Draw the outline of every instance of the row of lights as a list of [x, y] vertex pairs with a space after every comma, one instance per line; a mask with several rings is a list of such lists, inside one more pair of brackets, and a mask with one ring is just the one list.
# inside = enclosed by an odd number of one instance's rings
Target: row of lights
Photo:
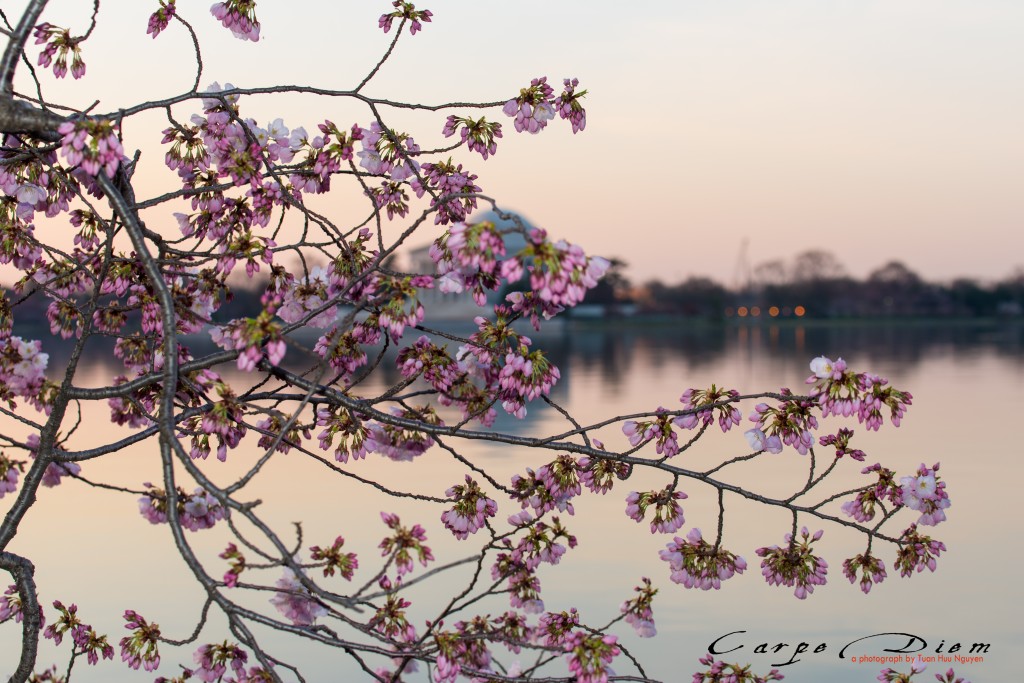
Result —
[[[772, 306], [767, 309], [767, 315], [773, 318], [781, 316], [786, 317], [792, 315], [798, 317], [803, 317], [806, 313], [805, 307], [799, 305], [793, 308], [787, 307], [780, 308], [776, 306]], [[736, 316], [741, 318], [750, 317], [756, 318], [761, 316], [763, 310], [758, 306], [747, 307], [741, 306], [735, 309], [730, 307], [725, 309], [725, 313], [727, 317], [731, 317]]]

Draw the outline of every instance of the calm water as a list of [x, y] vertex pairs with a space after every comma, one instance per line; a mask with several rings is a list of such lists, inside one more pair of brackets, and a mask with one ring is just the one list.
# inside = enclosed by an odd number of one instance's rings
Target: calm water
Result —
[[[940, 558], [938, 571], [903, 579], [894, 572], [867, 597], [841, 577], [841, 560], [863, 550], [861, 536], [827, 526], [818, 551], [830, 561], [829, 583], [801, 602], [789, 590], [767, 586], [759, 574], [754, 548], [781, 543], [790, 516], [726, 497], [725, 547], [746, 557], [751, 568], [716, 592], [691, 592], [668, 581], [668, 567], [657, 555], [672, 536], [652, 534], [623, 515], [627, 491], [665, 486], [665, 477], [640, 473], [605, 497], [584, 496], [567, 524], [581, 542], [558, 566], [541, 571], [545, 602], [549, 611], [578, 606], [584, 620], [597, 627], [613, 616], [643, 575], [661, 589], [654, 606], [658, 637], [640, 641], [627, 626], [616, 631], [651, 676], [666, 681], [687, 681], [711, 642], [729, 632], [744, 631], [723, 641], [723, 650], [744, 645], [725, 659], [752, 662], [758, 672], [789, 659], [798, 643], [810, 645], [799, 661], [782, 669], [787, 681], [874, 681], [882, 665], [851, 662], [854, 657], [903, 646], [908, 638], [876, 638], [851, 646], [841, 660], [838, 651], [857, 638], [888, 632], [912, 633], [927, 643], [923, 655], [961, 643], [965, 654], [973, 642], [990, 644], [982, 663], [954, 666], [973, 682], [1014, 680], [1015, 652], [1024, 634], [1016, 609], [1024, 596], [1019, 580], [1021, 555], [1015, 509], [1022, 473], [1019, 416], [1024, 403], [1024, 335], [1020, 327], [908, 326], [570, 330], [536, 339], [554, 355], [563, 375], [554, 397], [584, 424], [631, 412], [676, 406], [683, 389], [716, 383], [748, 392], [789, 386], [799, 391], [813, 355], [843, 356], [853, 368], [873, 371], [915, 394], [914, 403], [902, 427], [858, 436], [870, 463], [880, 461], [907, 474], [921, 462], [940, 462], [952, 501], [948, 521], [933, 531], [950, 549]], [[12, 548], [34, 559], [42, 601], [77, 601], [81, 616], [116, 643], [122, 633], [120, 614], [129, 607], [160, 623], [165, 635], [180, 639], [192, 630], [202, 605], [201, 592], [185, 577], [166, 528], [151, 526], [137, 514], [134, 497], [71, 483], [42, 491]], [[362, 577], [377, 565], [375, 546], [385, 531], [376, 514], [382, 509], [399, 513], [405, 521], [423, 521], [439, 561], [465, 556], [467, 550], [442, 529], [438, 509], [374, 497], [295, 454], [276, 458], [246, 492], [284, 534], [292, 521], [303, 520], [304, 546], [328, 544], [341, 533], [349, 550], [360, 553]], [[435, 448], [411, 464], [394, 464], [376, 457], [350, 465], [353, 472], [385, 480], [395, 487], [438, 495], [461, 478], [449, 457]], [[725, 470], [723, 478], [776, 496], [792, 490], [806, 477], [806, 459], [790, 450]], [[156, 448], [144, 446], [83, 466], [83, 476], [133, 487], [159, 478]], [[345, 657], [284, 638], [265, 641], [284, 659], [299, 664], [310, 682], [359, 678]], [[464, 452], [500, 478], [547, 461], [550, 454], [472, 443]], [[696, 470], [748, 450], [739, 430], [725, 435], [715, 431], [677, 462]], [[712, 535], [716, 519], [715, 499], [697, 483], [683, 483], [686, 530], [696, 525]], [[411, 593], [414, 620], [421, 626], [465, 576], [465, 572]], [[498, 430], [541, 434], [566, 430], [565, 420], [554, 411], [531, 407], [527, 421], [499, 419]], [[149, 681], [156, 675], [130, 672], [118, 662], [87, 668], [79, 661], [73, 674], [76, 681]], [[190, 536], [214, 575], [227, 568], [216, 556], [228, 541], [221, 528]], [[85, 411], [80, 445], [97, 444], [112, 434], [102, 405]], [[13, 667], [20, 627], [0, 626], [0, 674]], [[254, 452], [232, 454], [227, 464], [206, 463], [219, 482], [240, 471]], [[178, 663], [189, 665], [194, 646], [178, 652], [165, 647], [160, 675], [175, 676]], [[834, 491], [861, 484], [860, 463], [842, 461]], [[107, 370], [98, 356], [79, 378], [83, 384], [99, 383]], [[67, 660], [67, 645], [58, 653], [45, 644], [38, 668]], [[224, 639], [223, 620], [213, 617], [200, 643]], [[779, 654], [753, 654], [760, 643], [786, 644]], [[626, 443], [617, 427], [600, 434], [608, 445]], [[923, 680], [951, 665], [935, 662]], [[498, 600], [485, 607], [494, 614], [508, 604]], [[884, 546], [880, 552], [890, 568], [894, 552]], [[622, 657], [617, 672], [637, 673]], [[4, 431], [23, 436], [18, 426], [4, 424]], [[257, 596], [250, 604], [263, 608], [267, 596]], [[502, 502], [499, 519], [515, 510]]]

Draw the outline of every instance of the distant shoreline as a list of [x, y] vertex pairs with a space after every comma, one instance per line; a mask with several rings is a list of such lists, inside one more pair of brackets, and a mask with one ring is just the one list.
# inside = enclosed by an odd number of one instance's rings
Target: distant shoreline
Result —
[[765, 317], [755, 318], [716, 318], [705, 316], [648, 315], [639, 314], [628, 317], [580, 318], [569, 318], [572, 327], [591, 329], [600, 329], [620, 327], [689, 327], [696, 326], [709, 327], [826, 327], [903, 326], [921, 326], [1003, 327], [1024, 326], [1024, 317], [972, 316], [912, 316], [830, 317], [774, 318]]

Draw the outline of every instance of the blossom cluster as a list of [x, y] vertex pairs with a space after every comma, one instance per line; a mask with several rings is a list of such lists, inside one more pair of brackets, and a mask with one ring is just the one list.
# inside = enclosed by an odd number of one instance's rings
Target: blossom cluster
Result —
[[166, 165], [177, 172], [185, 186], [196, 190], [216, 183], [219, 178], [229, 179], [233, 185], [248, 188], [245, 197], [231, 198], [221, 191], [197, 191], [192, 196], [192, 208], [199, 211], [195, 215], [176, 214], [184, 235], [210, 236], [216, 240], [226, 239], [232, 232], [242, 234], [251, 226], [267, 227], [271, 209], [297, 197], [300, 187], [298, 183], [290, 191], [276, 180], [267, 178], [268, 164], [291, 163], [295, 154], [309, 145], [305, 129], [301, 127], [290, 130], [279, 117], [262, 127], [252, 118], [241, 119], [238, 95], [230, 92], [235, 88], [230, 82], [222, 86], [215, 81], [204, 91], [202, 101], [204, 113], [191, 116], [191, 126], [178, 124], [164, 130], [163, 143], [171, 145], [165, 156]]
[[372, 175], [389, 175], [391, 181], [400, 182], [411, 178], [419, 169], [419, 164], [414, 158], [422, 151], [409, 134], [384, 129], [376, 120], [367, 128], [360, 129], [358, 138], [362, 148], [357, 154], [360, 166]]
[[422, 22], [430, 23], [433, 13], [429, 10], [416, 10], [413, 3], [402, 0], [395, 0], [391, 3], [396, 9], [394, 12], [382, 14], [379, 20], [378, 25], [385, 33], [389, 32], [395, 19], [399, 19], [410, 22], [410, 34], [415, 35], [418, 31], [422, 29]]
[[[781, 389], [782, 401], [774, 407], [764, 403], [757, 404], [749, 419], [758, 426], [745, 434], [751, 447], [758, 451], [780, 452], [784, 444], [791, 446], [799, 453], [806, 454], [816, 444], [812, 430], [818, 429], [818, 420], [814, 410], [820, 409], [822, 417], [833, 415], [846, 417], [855, 416], [870, 430], [877, 430], [881, 425], [881, 410], [888, 406], [893, 424], [898, 425], [912, 399], [911, 393], [889, 387], [886, 379], [867, 373], [852, 373], [843, 359], [833, 360], [823, 356], [811, 360], [810, 367], [813, 373], [805, 382], [812, 385], [810, 392], [812, 401], [797, 397], [787, 388]], [[848, 443], [854, 431], [843, 427], [835, 434], [821, 437], [818, 442], [824, 446], [835, 446], [837, 458], [847, 455], [855, 460], [863, 460], [866, 456], [862, 450], [850, 448]]]
[[379, 341], [381, 333], [376, 324], [357, 323], [351, 330], [340, 332], [337, 328], [333, 328], [318, 339], [313, 351], [324, 360], [337, 373], [339, 378], [349, 378], [361, 367], [367, 363], [367, 358], [365, 346]]
[[434, 390], [442, 394], [448, 392], [464, 373], [460, 369], [458, 363], [446, 352], [446, 347], [437, 345], [431, 342], [430, 338], [424, 335], [418, 338], [413, 345], [402, 348], [399, 352], [396, 363], [402, 376], [406, 378], [421, 378], [431, 385]]
[[971, 682], [961, 677], [957, 676], [954, 670], [950, 667], [944, 674], [935, 674], [935, 678], [941, 683], [971, 683]]
[[[527, 414], [526, 403], [548, 393], [560, 376], [558, 368], [551, 363], [542, 351], [529, 349], [533, 340], [512, 330], [514, 315], [506, 306], [496, 305], [494, 321], [481, 316], [474, 318], [479, 329], [456, 354], [460, 374], [458, 384], [443, 396], [442, 404], [460, 404], [468, 417], [478, 417], [485, 425], [493, 421], [491, 405], [499, 400], [506, 412], [522, 419]], [[483, 386], [472, 384], [477, 379]]]
[[123, 637], [120, 642], [121, 658], [130, 668], [137, 670], [141, 666], [147, 671], [155, 671], [160, 665], [159, 642], [161, 634], [158, 624], [149, 622], [136, 612], [132, 610], [126, 610], [123, 616], [126, 622], [125, 628], [132, 631], [131, 635]]
[[818, 439], [821, 446], [833, 446], [836, 450], [836, 459], [845, 455], [857, 461], [865, 461], [866, 455], [861, 449], [853, 449], [849, 447], [849, 442], [854, 432], [850, 429], [846, 428], [840, 428], [836, 434], [823, 436]]
[[678, 530], [684, 523], [683, 508], [675, 501], [688, 498], [686, 494], [670, 486], [658, 491], [638, 492], [634, 491], [630, 492], [626, 499], [627, 504], [626, 515], [639, 523], [643, 521], [649, 507], [654, 506], [654, 512], [650, 525], [651, 533], [672, 533]]
[[379, 583], [381, 588], [388, 593], [384, 603], [377, 610], [367, 625], [387, 637], [401, 640], [412, 641], [416, 639], [416, 629], [406, 616], [406, 610], [412, 603], [391, 591], [394, 587], [385, 575]]
[[767, 675], [762, 676], [752, 672], [750, 665], [744, 666], [736, 664], [729, 664], [721, 660], [716, 660], [710, 653], [700, 658], [700, 663], [708, 667], [706, 671], [695, 672], [692, 679], [692, 683], [766, 683], [783, 679], [785, 677], [776, 669], [772, 669]]
[[540, 596], [541, 587], [539, 579], [523, 560], [513, 554], [500, 553], [492, 567], [491, 576], [496, 581], [507, 579], [507, 591], [510, 597], [510, 605], [526, 614], [540, 614], [544, 609], [544, 603]]
[[323, 562], [323, 573], [325, 577], [332, 576], [337, 572], [347, 580], [351, 580], [355, 571], [359, 566], [358, 559], [355, 553], [341, 551], [345, 541], [343, 537], [338, 536], [330, 547], [323, 548], [315, 545], [310, 548], [311, 558], [314, 562]]
[[548, 395], [560, 376], [559, 368], [550, 363], [542, 351], [529, 349], [527, 345], [528, 339], [521, 338], [522, 343], [515, 349], [509, 351], [506, 355], [499, 376], [498, 398], [507, 412], [521, 418], [526, 414], [525, 404], [543, 395]]
[[388, 220], [393, 220], [395, 216], [404, 217], [408, 214], [409, 208], [408, 201], [409, 197], [402, 183], [394, 180], [385, 180], [379, 187], [368, 189], [366, 193], [370, 196], [378, 210], [382, 209], [386, 212]]
[[935, 474], [939, 468], [939, 463], [935, 463], [930, 469], [923, 462], [919, 468], [916, 476], [908, 476], [901, 478], [901, 489], [903, 506], [922, 513], [916, 523], [925, 526], [934, 526], [946, 520], [944, 510], [950, 506], [950, 500], [945, 489], [945, 483]]
[[941, 542], [918, 533], [916, 523], [907, 528], [900, 537], [900, 546], [894, 566], [895, 569], [899, 569], [902, 577], [910, 577], [914, 571], [921, 572], [926, 568], [934, 572], [937, 564], [936, 560], [939, 555], [946, 550], [946, 546]]
[[757, 555], [763, 558], [761, 565], [762, 574], [770, 585], [784, 585], [790, 587], [795, 587], [794, 594], [798, 599], [804, 599], [813, 592], [815, 585], [825, 585], [828, 565], [826, 561], [812, 553], [811, 543], [820, 539], [824, 532], [820, 530], [811, 535], [807, 528], [803, 527], [800, 534], [801, 539], [798, 543], [791, 532], [785, 535], [786, 546], [763, 547], [756, 550]]
[[814, 444], [814, 437], [811, 430], [818, 427], [817, 417], [812, 413], [817, 407], [814, 402], [792, 398], [792, 391], [783, 388], [780, 393], [786, 398], [775, 408], [765, 403], [758, 403], [755, 407], [755, 411], [749, 418], [765, 436], [765, 447], [773, 452], [781, 452], [781, 444], [792, 446], [800, 454], [806, 454]]
[[422, 164], [420, 176], [412, 179], [410, 185], [419, 199], [429, 192], [431, 196], [430, 207], [436, 211], [434, 223], [442, 225], [466, 220], [477, 207], [477, 200], [474, 194], [482, 191], [476, 183], [477, 175], [463, 170], [462, 164], [454, 164], [450, 158], [446, 161]]
[[843, 572], [852, 584], [857, 582], [857, 573], [860, 572], [861, 576], [859, 581], [861, 590], [867, 595], [870, 591], [871, 587], [882, 582], [887, 576], [884, 564], [880, 559], [872, 556], [869, 551], [845, 560], [843, 564]]
[[[34, 185], [29, 186], [25, 192], [11, 174], [4, 174], [0, 170], [0, 178], [6, 191], [14, 190], [15, 196], [0, 204], [0, 215], [3, 219], [0, 223], [0, 264], [12, 263], [15, 267], [25, 270], [33, 268], [42, 252], [34, 237], [34, 225], [26, 222], [31, 216], [37, 205], [45, 201], [42, 196], [43, 190]], [[9, 331], [11, 322], [9, 311], [5, 315], [5, 329]]]
[[[625, 480], [630, 474], [630, 466], [626, 463], [610, 458], [592, 458], [587, 455], [578, 460], [579, 477], [582, 485], [592, 492], [604, 494], [611, 490], [616, 479]], [[603, 448], [603, 444], [595, 440], [594, 445], [598, 448]]]
[[476, 481], [466, 474], [466, 484], [454, 485], [445, 491], [446, 496], [455, 500], [455, 505], [442, 513], [441, 519], [446, 528], [450, 530], [457, 539], [466, 540], [470, 534], [474, 534], [485, 525], [487, 518], [494, 517], [497, 512], [497, 504], [482, 491]]
[[107, 176], [113, 177], [124, 156], [124, 151], [113, 123], [103, 120], [82, 119], [75, 121], [66, 121], [57, 128], [61, 136], [61, 151], [70, 166], [80, 166], [88, 175], [97, 176], [102, 168]]
[[586, 90], [577, 92], [576, 87], [580, 84], [577, 78], [570, 79], [566, 78], [563, 83], [565, 89], [556, 100], [555, 107], [560, 117], [570, 122], [574, 134], [583, 131], [586, 126], [586, 113], [579, 100], [587, 94]]
[[611, 262], [601, 257], [587, 257], [582, 248], [562, 240], [552, 242], [548, 240], [546, 231], [536, 228], [528, 232], [528, 245], [513, 258], [502, 263], [501, 273], [510, 283], [520, 279], [525, 263], [533, 294], [539, 299], [538, 304], [544, 317], [548, 318], [564, 309], [573, 307], [582, 301], [588, 289], [593, 288], [609, 268]]
[[286, 346], [279, 324], [271, 319], [271, 315], [265, 311], [255, 318], [248, 318], [234, 321], [223, 327], [211, 328], [210, 335], [214, 343], [227, 350], [239, 350], [237, 366], [240, 371], [252, 372], [263, 358], [265, 353], [268, 361], [273, 365], [278, 365], [283, 359], [286, 352]]
[[183, 422], [182, 435], [191, 435], [191, 447], [190, 454], [193, 459], [206, 459], [212, 451], [211, 436], [217, 440], [217, 460], [226, 461], [228, 449], [236, 448], [248, 431], [242, 419], [243, 408], [231, 387], [217, 377], [208, 375], [199, 379], [208, 396], [215, 393], [220, 400], [211, 403], [201, 416], [190, 417]]
[[466, 144], [469, 150], [478, 152], [484, 160], [495, 154], [497, 145], [496, 140], [502, 138], [501, 124], [497, 122], [488, 122], [484, 116], [478, 119], [449, 115], [442, 131], [445, 137], [452, 137], [456, 132], [460, 133], [462, 142]]
[[476, 618], [469, 621], [460, 621], [455, 624], [454, 631], [442, 631], [434, 634], [434, 641], [438, 649], [435, 680], [441, 683], [455, 683], [464, 667], [477, 671], [492, 671], [491, 654], [484, 637], [493, 635], [494, 627], [484, 619]]
[[348, 462], [350, 457], [357, 460], [365, 457], [367, 452], [366, 441], [368, 431], [365, 423], [343, 408], [325, 408], [318, 409], [316, 416], [316, 424], [326, 428], [317, 435], [320, 448], [325, 451], [334, 446], [334, 458], [340, 462]]
[[621, 650], [617, 643], [617, 637], [613, 635], [588, 634], [582, 631], [574, 631], [565, 639], [563, 646], [567, 654], [567, 662], [570, 673], [574, 675], [577, 683], [606, 683], [610, 670], [610, 665], [614, 658], [621, 654]]
[[[501, 542], [502, 551], [498, 553], [491, 569], [491, 576], [496, 581], [506, 580], [511, 606], [520, 609], [527, 614], [540, 614], [544, 609], [544, 603], [540, 597], [541, 587], [536, 571], [541, 563], [558, 564], [567, 549], [576, 547], [578, 541], [562, 524], [558, 517], [553, 517], [550, 524], [537, 520], [524, 510], [508, 518], [509, 524], [527, 532], [516, 545], [506, 536]], [[559, 543], [563, 538], [566, 544]]]
[[245, 665], [248, 660], [248, 654], [237, 645], [226, 640], [221, 643], [210, 643], [202, 645], [194, 652], [193, 660], [197, 668], [191, 671], [192, 675], [207, 683], [211, 683], [222, 680], [227, 673], [229, 666], [234, 677], [241, 681], [247, 680]]
[[641, 421], [629, 420], [623, 423], [622, 430], [631, 445], [635, 448], [651, 441], [655, 442], [657, 453], [668, 458], [674, 457], [680, 450], [676, 434], [672, 428], [673, 423], [680, 426], [690, 423], [692, 416], [667, 416], [667, 409], [660, 407], [656, 411], [659, 415], [653, 420], [645, 420]]
[[329, 328], [334, 324], [337, 317], [337, 305], [331, 303], [337, 294], [338, 288], [331, 278], [327, 268], [315, 265], [306, 275], [299, 279], [295, 278], [289, 274], [285, 274], [285, 283], [282, 289], [282, 302], [276, 313], [281, 319], [290, 324], [297, 323], [308, 317], [304, 325], [320, 328]]
[[[553, 517], [549, 523], [531, 518], [528, 512], [524, 511], [509, 517], [509, 524], [526, 531], [515, 546], [511, 556], [513, 561], [522, 561], [528, 571], [533, 571], [542, 563], [557, 564], [568, 549], [576, 548], [577, 540], [562, 523], [559, 517]], [[561, 543], [564, 538], [565, 544]]]
[[218, 557], [229, 561], [229, 568], [222, 578], [226, 587], [233, 588], [237, 586], [238, 580], [241, 575], [246, 568], [246, 559], [235, 543], [229, 543], [225, 550], [218, 554]]
[[845, 361], [841, 358], [834, 361], [822, 355], [812, 360], [810, 366], [813, 374], [805, 381], [811, 386], [810, 394], [818, 399], [824, 417], [831, 415], [854, 416], [870, 430], [878, 430], [882, 424], [883, 418], [882, 409], [888, 408], [890, 419], [895, 426], [899, 425], [907, 407], [912, 403], [912, 394], [889, 386], [886, 379], [870, 373], [855, 373], [849, 370]]
[[[3, 135], [3, 148], [0, 153], [0, 187], [7, 195], [0, 204], [0, 210], [4, 218], [3, 239], [0, 243], [0, 262], [5, 263], [13, 261], [18, 269], [29, 270], [40, 264], [41, 249], [38, 243], [28, 240], [33, 230], [32, 220], [36, 211], [43, 211], [51, 218], [69, 207], [69, 193], [72, 189], [66, 175], [51, 168], [57, 159], [56, 152], [35, 150], [11, 135]], [[25, 153], [32, 149], [31, 158]]]
[[229, 29], [236, 38], [258, 42], [260, 35], [260, 24], [255, 15], [256, 0], [227, 0], [213, 4], [210, 10], [213, 16], [221, 22], [225, 28]]
[[16, 623], [20, 623], [23, 619], [22, 604], [17, 585], [11, 583], [0, 597], [0, 624], [10, 619], [14, 619]]
[[48, 366], [49, 355], [42, 352], [42, 342], [38, 340], [29, 341], [17, 336], [0, 334], [0, 399], [9, 403], [17, 396], [31, 401], [38, 398], [45, 385], [45, 373]]
[[160, 0], [160, 8], [149, 17], [147, 25], [147, 34], [152, 36], [154, 39], [169, 26], [170, 21], [176, 14], [176, 0], [168, 0], [167, 2]]
[[[367, 452], [376, 452], [394, 461], [411, 461], [425, 452], [434, 445], [435, 441], [429, 434], [414, 428], [406, 428], [387, 423], [369, 422], [366, 429], [366, 435], [363, 446]], [[394, 416], [404, 420], [416, 421], [428, 425], [441, 426], [443, 423], [432, 406], [425, 406], [421, 408], [392, 408], [391, 412]]]
[[877, 483], [858, 492], [854, 499], [846, 502], [842, 505], [843, 512], [859, 522], [866, 522], [874, 517], [876, 504], [886, 500], [895, 506], [901, 506], [922, 513], [915, 523], [926, 526], [934, 526], [946, 520], [945, 510], [951, 506], [945, 483], [935, 474], [940, 466], [937, 462], [930, 468], [922, 463], [914, 476], [905, 476], [900, 479], [900, 484], [896, 484], [894, 472], [877, 463], [862, 470], [864, 474], [877, 473], [878, 479]]
[[414, 555], [423, 567], [434, 559], [431, 549], [425, 545], [427, 538], [426, 533], [422, 526], [417, 524], [410, 528], [402, 526], [398, 516], [390, 513], [381, 512], [381, 517], [384, 522], [394, 533], [390, 536], [385, 538], [379, 545], [382, 557], [392, 556], [399, 577], [414, 570]]
[[723, 432], [727, 432], [734, 426], [741, 424], [742, 414], [736, 406], [731, 404], [739, 395], [738, 391], [725, 389], [712, 384], [710, 388], [704, 389], [688, 388], [681, 396], [679, 400], [689, 412], [681, 416], [676, 423], [686, 429], [692, 429], [700, 425], [705, 428], [714, 422], [714, 415], [717, 411], [719, 426]]
[[171, 678], [161, 676], [155, 679], [155, 683], [184, 683], [194, 678], [207, 683], [222, 681], [236, 683], [265, 683], [276, 679], [271, 672], [259, 664], [246, 667], [250, 655], [239, 646], [226, 640], [220, 643], [207, 643], [200, 646], [193, 654], [194, 668], [182, 667], [181, 675]]
[[534, 637], [537, 642], [544, 646], [554, 648], [561, 647], [565, 640], [580, 624], [577, 608], [572, 608], [568, 611], [556, 612], [547, 612], [541, 615], [536, 626]]
[[586, 113], [580, 101], [586, 94], [585, 90], [577, 92], [576, 88], [579, 84], [578, 79], [565, 79], [563, 92], [556, 98], [553, 89], [547, 82], [547, 77], [533, 78], [529, 87], [521, 89], [519, 95], [507, 101], [503, 108], [504, 113], [510, 117], [514, 117], [514, 125], [517, 131], [535, 134], [544, 129], [557, 112], [560, 117], [570, 122], [574, 134], [581, 131], [586, 127]]
[[322, 134], [309, 138], [301, 127], [292, 133], [292, 141], [298, 143], [294, 147], [294, 152], [304, 151], [304, 158], [293, 165], [294, 170], [289, 176], [289, 181], [295, 191], [318, 194], [329, 191], [331, 176], [340, 170], [342, 162], [351, 162], [354, 157], [354, 143], [362, 139], [364, 129], [355, 123], [349, 131], [343, 131], [329, 119], [317, 126]]
[[651, 604], [658, 590], [652, 587], [650, 579], [644, 577], [642, 581], [643, 585], [634, 587], [637, 596], [622, 603], [620, 607], [620, 612], [625, 615], [626, 622], [632, 626], [639, 637], [645, 638], [656, 636], [656, 631]]
[[755, 453], [766, 451], [770, 453], [777, 454], [782, 452], [783, 446], [781, 439], [778, 435], [768, 435], [760, 429], [754, 428], [745, 432], [744, 436], [748, 443]]
[[747, 567], [745, 559], [722, 548], [717, 544], [713, 545], [704, 540], [700, 528], [692, 528], [685, 540], [676, 536], [659, 554], [660, 558], [669, 563], [671, 571], [670, 577], [673, 582], [680, 584], [687, 588], [698, 588], [702, 590], [720, 589], [721, 582], [744, 572]]
[[[876, 680], [886, 683], [910, 683], [911, 679], [916, 675], [924, 672], [927, 667], [927, 665], [919, 655], [911, 664], [909, 673], [902, 673], [890, 668], [883, 669], [877, 677]], [[941, 681], [942, 677], [938, 673], [935, 677]]]
[[53, 606], [58, 612], [58, 617], [44, 630], [44, 637], [53, 640], [55, 645], [60, 645], [65, 635], [70, 633], [75, 655], [85, 655], [88, 663], [95, 666], [101, 657], [105, 659], [113, 659], [114, 649], [107, 641], [107, 636], [97, 634], [91, 625], [83, 623], [77, 615], [77, 606], [73, 604], [66, 606], [58, 600], [54, 600]]
[[[212, 494], [201, 487], [197, 487], [192, 494], [187, 494], [181, 489], [177, 489], [177, 515], [181, 526], [191, 531], [195, 531], [212, 528], [218, 521], [226, 518], [227, 514], [226, 509]], [[152, 524], [161, 524], [168, 522], [167, 495], [165, 491], [146, 482], [147, 493], [138, 500], [140, 514]]]
[[276, 411], [272, 411], [269, 415], [256, 424], [256, 431], [262, 434], [256, 445], [262, 449], [268, 449], [273, 446], [277, 452], [288, 453], [292, 448], [301, 446], [303, 439], [311, 439], [310, 427], [293, 424], [283, 433], [283, 429], [290, 419]]
[[47, 23], [43, 23], [36, 26], [33, 33], [37, 44], [46, 44], [38, 59], [38, 65], [45, 67], [53, 66], [54, 77], [64, 78], [68, 71], [67, 62], [68, 54], [71, 53], [71, 72], [74, 79], [79, 79], [85, 75], [86, 67], [81, 54], [80, 44], [84, 38], [71, 36], [68, 30]]
[[876, 473], [878, 478], [875, 484], [860, 491], [854, 499], [843, 504], [841, 508], [844, 513], [860, 522], [867, 522], [875, 517], [875, 505], [887, 500], [895, 506], [902, 504], [903, 494], [901, 487], [895, 483], [895, 472], [887, 468], [882, 467], [880, 463], [876, 463], [861, 470], [862, 474]]
[[432, 260], [437, 264], [439, 280], [437, 286], [440, 291], [446, 293], [460, 293], [469, 289], [477, 305], [483, 306], [486, 302], [486, 292], [497, 289], [501, 280], [499, 257], [506, 254], [504, 239], [492, 222], [481, 222], [470, 224], [457, 222], [431, 244], [429, 253]]
[[514, 474], [511, 481], [512, 487], [511, 497], [520, 504], [524, 510], [529, 507], [537, 518], [550, 511], [574, 513], [571, 500], [582, 492], [579, 465], [570, 455], [562, 455], [535, 471], [531, 468], [526, 468], [524, 474]]
[[13, 493], [17, 488], [20, 473], [24, 471], [24, 462], [11, 459], [4, 453], [0, 451], [0, 498], [2, 498], [8, 493]]
[[285, 568], [283, 575], [278, 580], [275, 585], [277, 589], [270, 601], [281, 613], [295, 625], [302, 626], [310, 626], [320, 617], [328, 613], [328, 609], [315, 600], [296, 574], [291, 568]]
[[514, 125], [518, 133], [526, 131], [536, 134], [546, 127], [548, 121], [554, 118], [555, 112], [552, 87], [548, 85], [546, 76], [532, 79], [529, 87], [521, 89], [518, 96], [506, 102], [503, 108], [505, 115], [515, 118]]
[[384, 302], [380, 307], [379, 318], [379, 325], [382, 330], [387, 331], [393, 340], [399, 340], [403, 335], [406, 327], [413, 327], [423, 322], [425, 310], [419, 299], [419, 289], [431, 289], [434, 285], [434, 279], [427, 275], [399, 277], [380, 277], [377, 283], [378, 291]]

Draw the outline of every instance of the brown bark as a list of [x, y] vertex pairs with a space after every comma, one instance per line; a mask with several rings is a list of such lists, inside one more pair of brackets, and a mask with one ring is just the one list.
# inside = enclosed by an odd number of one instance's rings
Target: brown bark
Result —
[[35, 137], [51, 141], [57, 141], [61, 138], [57, 131], [57, 127], [65, 120], [61, 116], [35, 107], [25, 102], [17, 101], [9, 97], [0, 97], [0, 132], [30, 134]]

